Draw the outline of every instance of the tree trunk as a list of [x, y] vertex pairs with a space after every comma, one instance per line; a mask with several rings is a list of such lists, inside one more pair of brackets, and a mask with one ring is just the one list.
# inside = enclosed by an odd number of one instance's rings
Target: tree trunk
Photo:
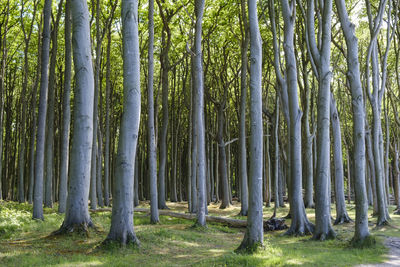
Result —
[[67, 202], [67, 207], [63, 224], [56, 234], [68, 233], [75, 231], [87, 231], [87, 227], [93, 226], [88, 210], [88, 203], [90, 180], [91, 155], [93, 136], [93, 111], [94, 89], [94, 81], [92, 63], [89, 21], [89, 14], [86, 0], [73, 0], [71, 3], [72, 24], [73, 32], [72, 38], [73, 50], [73, 58], [75, 73], [74, 104], [74, 111], [73, 140], [71, 150], [71, 163], [69, 167], [69, 184]]
[[70, 123], [71, 112], [70, 107], [71, 83], [72, 74], [71, 73], [72, 60], [71, 59], [71, 14], [70, 5], [71, 1], [67, 0], [65, 6], [65, 65], [64, 80], [63, 103], [63, 115], [62, 126], [60, 160], [60, 176], [59, 199], [59, 204], [58, 213], [64, 213], [66, 209], [67, 193], [68, 167], [69, 159], [69, 145]]
[[302, 113], [299, 108], [297, 88], [297, 79], [296, 62], [294, 50], [294, 36], [295, 12], [295, 1], [282, 0], [282, 12], [284, 20], [284, 45], [287, 78], [286, 79], [289, 104], [290, 123], [288, 125], [290, 137], [289, 148], [290, 153], [288, 160], [290, 162], [290, 166], [288, 170], [290, 173], [289, 190], [290, 212], [292, 220], [291, 225], [286, 234], [289, 235], [301, 235], [313, 233], [314, 225], [309, 222], [306, 215], [302, 194], [302, 182], [301, 137], [301, 119]]
[[149, 24], [148, 26], [149, 34], [148, 61], [148, 92], [147, 96], [148, 112], [148, 163], [149, 167], [148, 168], [150, 192], [150, 204], [151, 210], [150, 223], [159, 223], [158, 205], [157, 182], [157, 170], [156, 149], [155, 136], [154, 113], [154, 94], [153, 90], [154, 76], [154, 0], [149, 0], [149, 12], [148, 16]]
[[116, 160], [115, 179], [112, 214], [110, 231], [105, 242], [119, 242], [122, 246], [131, 243], [138, 246], [140, 243], [135, 234], [133, 222], [133, 185], [134, 167], [140, 120], [140, 70], [139, 47], [138, 24], [138, 0], [123, 0], [121, 8], [123, 43], [123, 65], [124, 87], [124, 98], [123, 113], [121, 121], [120, 135], [118, 143], [118, 151]]
[[46, 122], [47, 105], [48, 83], [48, 70], [49, 58], [50, 36], [50, 21], [52, 0], [45, 0], [43, 11], [43, 30], [42, 41], [41, 64], [41, 72], [40, 93], [38, 113], [38, 123], [36, 143], [35, 179], [33, 209], [33, 219], [44, 219], [43, 214], [43, 188], [44, 166], [44, 157]]
[[194, 53], [192, 56], [194, 70], [193, 71], [193, 83], [196, 96], [195, 99], [195, 110], [197, 138], [197, 189], [198, 187], [197, 219], [196, 224], [205, 228], [206, 224], [205, 213], [206, 215], [206, 164], [205, 141], [205, 126], [203, 114], [204, 108], [204, 83], [203, 79], [202, 50], [201, 46], [202, 40], [202, 24], [204, 9], [204, 0], [195, 0], [195, 4], [196, 22], [195, 26]]
[[263, 149], [263, 134], [262, 111], [262, 91], [261, 87], [262, 71], [262, 45], [258, 21], [257, 10], [257, 0], [248, 0], [250, 44], [250, 99], [251, 103], [250, 108], [251, 130], [250, 145], [250, 159], [249, 194], [249, 207], [247, 219], [247, 226], [244, 238], [238, 249], [250, 252], [256, 251], [258, 247], [263, 246], [263, 209], [262, 186]]
[[53, 192], [55, 189], [55, 184], [53, 183], [54, 177], [54, 133], [55, 105], [56, 69], [57, 57], [58, 45], [57, 41], [58, 33], [58, 27], [62, 12], [62, 6], [63, 1], [60, 1], [58, 8], [57, 16], [55, 21], [53, 20], [52, 42], [52, 46], [50, 64], [49, 72], [48, 93], [48, 98], [47, 121], [46, 126], [45, 157], [46, 161], [45, 165], [46, 169], [45, 174], [45, 199], [44, 203], [45, 207], [52, 207], [54, 199], [53, 198]]
[[248, 31], [248, 25], [246, 13], [246, 4], [245, 0], [241, 0], [241, 10], [243, 25], [244, 36], [242, 36], [241, 49], [241, 87], [240, 110], [240, 123], [239, 138], [240, 152], [239, 167], [240, 186], [241, 190], [240, 191], [241, 209], [240, 214], [243, 216], [247, 216], [248, 210], [248, 194], [247, 171], [247, 164], [246, 141], [246, 109], [247, 87], [247, 68], [248, 62], [247, 53], [249, 44]]
[[345, 201], [344, 190], [344, 176], [343, 165], [342, 150], [341, 133], [341, 129], [340, 122], [335, 100], [331, 93], [330, 109], [330, 113], [332, 125], [333, 145], [333, 152], [335, 172], [334, 171], [335, 185], [335, 193], [336, 215], [336, 219], [334, 223], [335, 225], [338, 224], [347, 223], [351, 221], [347, 213]]
[[349, 80], [352, 99], [353, 123], [353, 142], [354, 146], [353, 155], [353, 162], [354, 166], [353, 170], [356, 210], [355, 233], [352, 242], [357, 245], [362, 245], [365, 241], [365, 244], [370, 236], [368, 226], [368, 207], [365, 183], [365, 134], [364, 119], [365, 121], [363, 94], [361, 83], [360, 69], [358, 57], [358, 41], [355, 35], [355, 26], [350, 22], [344, 0], [335, 0], [341, 26], [345, 39], [347, 47], [347, 58], [346, 56], [348, 71], [347, 76]]

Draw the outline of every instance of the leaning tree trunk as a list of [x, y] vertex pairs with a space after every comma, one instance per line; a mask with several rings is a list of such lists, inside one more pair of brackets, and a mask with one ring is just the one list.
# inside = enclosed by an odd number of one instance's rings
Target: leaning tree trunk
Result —
[[336, 219], [334, 223], [335, 225], [338, 224], [347, 223], [351, 221], [347, 213], [345, 201], [344, 188], [344, 174], [343, 165], [342, 150], [340, 121], [335, 101], [331, 93], [330, 109], [330, 113], [332, 125], [333, 145], [334, 168], [335, 188]]
[[60, 175], [59, 198], [59, 204], [58, 213], [64, 213], [66, 209], [67, 191], [68, 168], [69, 154], [69, 143], [70, 123], [71, 109], [70, 111], [71, 77], [72, 77], [71, 72], [72, 61], [71, 58], [71, 14], [70, 5], [71, 1], [67, 0], [65, 6], [65, 65], [64, 80], [63, 103], [63, 113], [62, 126], [60, 160]]
[[262, 77], [262, 45], [258, 21], [257, 10], [257, 0], [248, 0], [249, 21], [250, 45], [250, 111], [251, 126], [250, 149], [249, 204], [250, 202], [247, 220], [247, 226], [245, 235], [242, 242], [237, 250], [243, 250], [249, 252], [254, 252], [258, 247], [263, 246], [263, 208], [262, 185], [263, 151], [263, 137], [261, 81]]
[[94, 89], [94, 81], [92, 63], [89, 21], [89, 14], [86, 0], [71, 0], [71, 7], [73, 34], [72, 38], [75, 75], [74, 102], [74, 111], [73, 140], [71, 148], [71, 159], [69, 169], [69, 183], [66, 212], [63, 224], [59, 230], [54, 233], [58, 234], [67, 233], [75, 231], [82, 231], [87, 232], [87, 227], [93, 225], [88, 210], [88, 203], [90, 179], [91, 159], [91, 155], [93, 136], [93, 111]]
[[33, 215], [33, 219], [44, 219], [43, 214], [43, 187], [44, 167], [44, 163], [46, 120], [47, 105], [48, 83], [48, 70], [49, 58], [50, 36], [50, 21], [52, 0], [45, 0], [43, 12], [43, 33], [42, 40], [41, 63], [41, 72], [40, 93], [38, 113], [38, 123], [36, 143], [35, 179], [34, 188]]
[[353, 142], [354, 146], [353, 155], [353, 170], [356, 210], [355, 233], [352, 242], [357, 245], [360, 244], [367, 243], [370, 236], [368, 226], [368, 203], [365, 182], [365, 130], [365, 121], [363, 94], [361, 83], [360, 69], [358, 57], [358, 41], [355, 35], [355, 26], [350, 22], [344, 0], [335, 0], [341, 26], [345, 39], [347, 47], [347, 56], [348, 76], [352, 100], [353, 122]]
[[195, 29], [194, 52], [192, 56], [194, 70], [193, 71], [193, 83], [196, 96], [195, 99], [195, 117], [197, 136], [197, 186], [198, 190], [197, 195], [197, 219], [196, 224], [203, 227], [206, 226], [206, 183], [206, 164], [205, 141], [205, 126], [203, 114], [204, 106], [204, 85], [203, 76], [202, 53], [201, 43], [202, 41], [202, 24], [204, 9], [204, 0], [195, 0], [195, 6], [196, 20]]

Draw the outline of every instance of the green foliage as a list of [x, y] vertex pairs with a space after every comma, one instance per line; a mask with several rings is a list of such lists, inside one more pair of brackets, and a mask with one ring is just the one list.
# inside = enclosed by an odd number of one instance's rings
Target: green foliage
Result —
[[[185, 266], [189, 265], [200, 266], [287, 266], [295, 265], [318, 266], [351, 266], [363, 263], [381, 262], [386, 249], [382, 244], [382, 239], [378, 238], [374, 248], [357, 249], [348, 247], [353, 234], [354, 223], [334, 227], [338, 235], [338, 239], [323, 242], [313, 241], [308, 237], [290, 237], [282, 236], [283, 231], [265, 233], [264, 248], [256, 251], [252, 255], [233, 253], [243, 238], [243, 229], [230, 228], [219, 224], [208, 224], [207, 228], [200, 229], [191, 227], [195, 221], [161, 216], [161, 224], [151, 225], [147, 214], [135, 213], [135, 230], [142, 247], [133, 250], [130, 246], [122, 247], [118, 244], [107, 244], [107, 247], [99, 246], [105, 240], [110, 224], [111, 212], [97, 212], [91, 214], [92, 220], [97, 227], [96, 231], [90, 230], [89, 237], [79, 235], [61, 236], [48, 236], [51, 232], [59, 228], [63, 219], [63, 215], [57, 214], [55, 208], [48, 210], [44, 221], [31, 221], [31, 209], [29, 205], [10, 202], [0, 202], [0, 227], [8, 234], [0, 234], [0, 266], [51, 266], [55, 265], [66, 266], [87, 266], [91, 265], [118, 266]], [[394, 215], [392, 225], [372, 230], [374, 236], [400, 235], [394, 225], [400, 225], [400, 216]], [[221, 211], [216, 208], [220, 215], [232, 217], [237, 214], [240, 207], [236, 205], [228, 210]], [[278, 209], [278, 216], [281, 217], [287, 214], [288, 208]], [[272, 212], [272, 208], [264, 208], [266, 218]], [[309, 216], [312, 220], [314, 210], [308, 209]], [[350, 216], [354, 218], [354, 210], [350, 210]], [[217, 212], [210, 209], [210, 214]]]

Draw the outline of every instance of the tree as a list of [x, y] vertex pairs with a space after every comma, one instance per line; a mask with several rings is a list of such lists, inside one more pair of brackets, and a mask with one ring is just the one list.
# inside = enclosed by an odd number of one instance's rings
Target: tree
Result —
[[336, 5], [341, 26], [345, 39], [347, 47], [347, 54], [346, 58], [347, 62], [347, 77], [349, 81], [352, 101], [353, 121], [353, 144], [354, 142], [353, 161], [354, 166], [353, 169], [354, 180], [355, 186], [356, 210], [355, 233], [352, 242], [355, 244], [360, 244], [367, 243], [370, 236], [368, 226], [368, 207], [365, 182], [365, 129], [364, 125], [365, 119], [363, 93], [361, 82], [360, 69], [358, 57], [358, 41], [355, 35], [355, 25], [351, 23], [349, 18], [344, 0], [335, 0]]
[[46, 127], [47, 98], [48, 90], [48, 70], [49, 58], [50, 36], [50, 21], [52, 0], [45, 0], [43, 11], [43, 25], [42, 40], [41, 63], [40, 95], [38, 113], [38, 122], [36, 144], [35, 179], [34, 191], [33, 214], [33, 219], [44, 219], [43, 214], [43, 188], [44, 166], [45, 133]]
[[332, 128], [333, 142], [334, 171], [335, 183], [334, 181], [335, 189], [336, 218], [334, 224], [338, 224], [347, 223], [351, 221], [351, 220], [347, 213], [345, 201], [344, 190], [344, 178], [342, 149], [341, 134], [341, 129], [340, 122], [335, 100], [333, 94], [331, 94], [330, 105], [330, 115]]
[[381, 120], [381, 111], [382, 99], [384, 94], [387, 74], [387, 59], [393, 32], [390, 31], [391, 5], [391, 1], [389, 1], [388, 16], [388, 24], [386, 49], [382, 59], [382, 74], [379, 73], [378, 60], [378, 43], [377, 39], [383, 22], [383, 16], [386, 6], [386, 0], [381, 0], [379, 3], [378, 12], [375, 18], [372, 19], [370, 0], [367, 0], [366, 3], [370, 34], [371, 38], [368, 48], [366, 60], [366, 68], [365, 73], [366, 77], [370, 77], [370, 64], [371, 62], [372, 74], [372, 80], [373, 90], [371, 94], [369, 81], [366, 82], [366, 90], [369, 101], [371, 105], [373, 117], [372, 134], [372, 149], [374, 160], [376, 186], [378, 210], [378, 215], [377, 226], [387, 224], [390, 219], [387, 208], [384, 179], [383, 142]]
[[318, 7], [320, 11], [322, 19], [321, 24], [321, 37], [317, 46], [315, 35], [314, 6], [314, 0], [309, 0], [307, 11], [307, 29], [310, 51], [316, 70], [315, 74], [318, 80], [318, 98], [317, 103], [318, 107], [317, 122], [317, 158], [315, 192], [315, 199], [316, 217], [315, 232], [312, 234], [314, 239], [322, 240], [334, 238], [336, 235], [332, 227], [330, 219], [330, 193], [329, 189], [330, 173], [330, 139], [329, 135], [330, 117], [330, 85], [332, 74], [330, 70], [331, 42], [331, 24], [332, 2], [330, 0], [322, 2], [320, 1]]
[[140, 243], [135, 234], [133, 222], [133, 190], [134, 164], [139, 130], [140, 118], [140, 62], [139, 47], [138, 24], [138, 0], [123, 0], [121, 8], [123, 48], [123, 58], [124, 94], [123, 113], [121, 121], [121, 127], [116, 162], [112, 214], [110, 232], [104, 242], [118, 242], [123, 245], [130, 244], [139, 245]]
[[150, 194], [151, 215], [150, 219], [151, 223], [155, 223], [159, 222], [158, 205], [157, 182], [157, 169], [156, 150], [155, 137], [154, 114], [154, 95], [153, 91], [154, 61], [154, 57], [153, 53], [154, 49], [154, 0], [149, 0], [149, 9], [148, 18], [149, 22], [148, 26], [149, 34], [148, 62], [148, 104], [147, 102], [148, 108], [148, 155], [149, 172]]
[[289, 188], [290, 196], [290, 212], [292, 220], [291, 225], [286, 234], [291, 235], [301, 235], [313, 233], [314, 225], [309, 222], [306, 216], [304, 204], [302, 197], [302, 181], [301, 148], [301, 119], [302, 113], [299, 107], [297, 89], [297, 75], [296, 62], [294, 50], [294, 39], [295, 9], [296, 11], [295, 1], [281, 0], [282, 12], [284, 23], [284, 46], [286, 69], [286, 77], [285, 81], [287, 88], [288, 101], [290, 121], [288, 126], [290, 136], [289, 140], [290, 150], [289, 160], [290, 164], [290, 184]]
[[195, 92], [195, 127], [192, 131], [197, 131], [197, 138], [196, 142], [197, 148], [197, 164], [196, 168], [197, 172], [197, 219], [196, 224], [202, 227], [206, 227], [206, 221], [205, 217], [206, 211], [206, 164], [205, 141], [205, 127], [203, 114], [204, 106], [204, 84], [203, 77], [202, 54], [202, 49], [201, 45], [202, 39], [202, 24], [205, 0], [195, 0], [195, 12], [196, 18], [195, 27], [194, 50], [192, 55], [193, 67], [192, 77], [193, 81], [193, 88]]
[[61, 140], [60, 178], [59, 195], [59, 204], [58, 213], [64, 213], [66, 209], [67, 193], [68, 166], [69, 158], [69, 145], [70, 123], [70, 118], [71, 114], [70, 107], [71, 75], [72, 60], [71, 59], [71, 8], [70, 10], [71, 0], [66, 0], [65, 9], [65, 27], [64, 31], [65, 39], [65, 67], [64, 80], [63, 103], [63, 120]]
[[240, 196], [241, 204], [241, 209], [240, 213], [242, 216], [246, 216], [248, 212], [248, 198], [247, 165], [246, 138], [246, 115], [247, 77], [247, 70], [248, 62], [247, 55], [249, 43], [248, 32], [248, 25], [246, 11], [246, 5], [244, 0], [241, 0], [241, 11], [243, 27], [243, 34], [241, 45], [241, 59], [242, 63], [241, 70], [241, 88], [240, 111], [240, 133], [239, 137], [240, 147], [240, 159], [239, 163], [241, 187], [241, 198]]
[[263, 141], [262, 108], [261, 80], [262, 76], [262, 48], [260, 32], [258, 23], [257, 8], [257, 0], [248, 0], [249, 23], [250, 43], [250, 94], [251, 100], [250, 110], [251, 128], [250, 151], [249, 204], [250, 202], [247, 220], [248, 224], [244, 238], [237, 251], [245, 250], [243, 251], [254, 252], [258, 246], [263, 246], [263, 204], [262, 191]]
[[93, 111], [94, 89], [94, 81], [92, 63], [89, 21], [89, 14], [86, 0], [71, 0], [72, 29], [73, 29], [72, 39], [75, 76], [74, 101], [74, 114], [73, 137], [71, 149], [71, 159], [69, 167], [69, 183], [66, 212], [64, 220], [60, 228], [55, 234], [60, 234], [78, 231], [82, 231], [87, 232], [87, 228], [93, 226], [88, 209], [88, 203], [90, 179], [91, 158], [93, 127]]

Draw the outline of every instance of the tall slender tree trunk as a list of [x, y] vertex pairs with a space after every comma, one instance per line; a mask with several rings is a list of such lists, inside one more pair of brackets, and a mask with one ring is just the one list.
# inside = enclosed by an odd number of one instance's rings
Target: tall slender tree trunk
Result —
[[71, 150], [71, 159], [69, 167], [69, 183], [66, 212], [63, 224], [55, 234], [59, 234], [68, 233], [76, 231], [87, 231], [87, 228], [93, 225], [89, 214], [88, 203], [90, 180], [91, 155], [93, 136], [93, 116], [94, 82], [91, 49], [89, 21], [89, 14], [86, 0], [71, 0], [72, 27], [73, 31], [72, 39], [75, 76], [74, 101], [74, 111], [73, 140]]
[[330, 70], [331, 28], [332, 1], [319, 2], [318, 8], [322, 14], [319, 22], [322, 28], [320, 29], [321, 35], [319, 41], [318, 48], [315, 40], [314, 13], [314, 0], [309, 0], [307, 12], [307, 28], [310, 51], [316, 66], [316, 74], [318, 81], [319, 89], [318, 94], [317, 135], [317, 159], [315, 189], [316, 225], [313, 235], [314, 239], [322, 240], [335, 238], [336, 234], [332, 227], [330, 217], [330, 192], [329, 188], [330, 184], [330, 115], [330, 85], [332, 74]]
[[131, 243], [138, 246], [140, 243], [135, 234], [133, 222], [133, 188], [134, 164], [139, 131], [140, 117], [140, 69], [138, 23], [138, 0], [123, 0], [121, 8], [123, 43], [123, 65], [124, 87], [124, 98], [123, 113], [121, 123], [120, 137], [118, 143], [118, 151], [116, 160], [115, 179], [112, 214], [110, 231], [105, 242], [118, 242], [123, 245]]
[[294, 41], [295, 7], [295, 1], [282, 0], [282, 12], [284, 20], [284, 47], [287, 79], [286, 77], [290, 121], [288, 125], [289, 134], [290, 136], [288, 161], [290, 162], [289, 177], [289, 190], [290, 212], [292, 220], [291, 225], [286, 234], [289, 235], [301, 235], [313, 233], [314, 225], [307, 220], [302, 194], [302, 186], [301, 131], [301, 119], [302, 113], [299, 107], [297, 88], [297, 79], [296, 62], [294, 50]]
[[240, 215], [246, 216], [248, 212], [248, 193], [247, 170], [247, 163], [246, 140], [246, 109], [247, 87], [247, 68], [248, 62], [247, 53], [249, 44], [248, 31], [248, 25], [246, 11], [246, 4], [245, 0], [241, 0], [241, 11], [243, 24], [243, 28], [244, 36], [242, 36], [241, 49], [241, 87], [240, 110], [240, 126], [239, 137], [240, 153], [239, 166], [241, 191], [240, 192], [241, 208]]
[[155, 136], [154, 113], [154, 93], [153, 89], [154, 77], [154, 0], [149, 0], [149, 9], [148, 18], [149, 22], [148, 26], [149, 34], [148, 62], [148, 92], [147, 96], [148, 112], [148, 158], [149, 170], [150, 200], [151, 211], [150, 222], [153, 223], [158, 223], [159, 221], [158, 205], [157, 182], [157, 168], [156, 151]]
[[330, 108], [330, 115], [332, 124], [333, 146], [334, 167], [335, 189], [336, 218], [334, 225], [338, 224], [347, 223], [351, 221], [347, 213], [345, 201], [344, 188], [344, 177], [343, 162], [342, 153], [341, 130], [339, 116], [334, 98], [331, 93]]
[[353, 170], [356, 210], [355, 232], [352, 241], [355, 244], [362, 244], [367, 241], [370, 236], [368, 226], [368, 203], [365, 182], [365, 127], [364, 101], [361, 83], [360, 69], [358, 57], [358, 41], [355, 35], [355, 25], [350, 22], [346, 7], [344, 0], [335, 0], [341, 26], [345, 39], [347, 47], [347, 58], [346, 56], [348, 71], [347, 78], [348, 76], [352, 100], [353, 122], [353, 142], [354, 146], [353, 153]]
[[249, 202], [250, 204], [247, 219], [247, 226], [244, 238], [238, 250], [244, 250], [250, 252], [254, 252], [258, 247], [263, 245], [263, 209], [262, 186], [263, 147], [262, 102], [261, 84], [262, 74], [262, 45], [258, 21], [257, 10], [257, 0], [248, 0], [250, 44], [250, 111], [251, 127], [250, 150]]
[[42, 41], [41, 64], [41, 72], [40, 93], [38, 115], [38, 123], [36, 143], [35, 179], [33, 209], [33, 219], [39, 219], [43, 220], [43, 186], [45, 142], [46, 120], [47, 106], [48, 84], [48, 72], [50, 40], [50, 21], [52, 0], [45, 0], [43, 11], [43, 26]]
[[111, 64], [110, 60], [111, 48], [111, 26], [108, 27], [107, 34], [107, 50], [106, 55], [107, 59], [106, 66], [106, 93], [105, 91], [106, 99], [106, 104], [105, 127], [105, 143], [104, 166], [104, 196], [105, 206], [110, 206], [110, 194], [109, 196], [110, 188], [109, 184], [110, 178], [110, 160], [111, 162], [110, 155], [110, 118], [111, 114], [110, 113], [111, 91]]
[[50, 64], [49, 72], [48, 93], [48, 102], [47, 117], [46, 130], [45, 153], [46, 153], [45, 158], [46, 163], [45, 164], [46, 169], [45, 174], [45, 199], [44, 203], [45, 207], [52, 207], [54, 199], [53, 198], [53, 192], [55, 189], [55, 185], [53, 182], [54, 178], [54, 167], [55, 169], [54, 160], [54, 138], [55, 100], [56, 74], [57, 53], [58, 49], [57, 36], [58, 38], [58, 27], [62, 12], [63, 1], [60, 1], [58, 8], [56, 20], [53, 20], [52, 42], [52, 46]]
[[198, 190], [197, 195], [197, 217], [196, 224], [203, 227], [206, 226], [206, 221], [205, 217], [206, 213], [206, 164], [205, 141], [205, 126], [203, 114], [204, 108], [204, 89], [202, 55], [202, 49], [201, 45], [202, 41], [202, 24], [205, 0], [195, 0], [195, 11], [196, 17], [195, 30], [194, 49], [192, 57], [194, 70], [193, 71], [193, 80], [194, 90], [196, 95], [195, 100], [195, 110], [197, 138], [197, 186]]
[[60, 165], [60, 176], [59, 199], [59, 204], [58, 213], [64, 213], [66, 209], [67, 193], [68, 168], [69, 158], [69, 145], [70, 123], [71, 112], [70, 107], [71, 83], [72, 74], [71, 71], [72, 64], [71, 51], [71, 5], [71, 0], [66, 0], [65, 9], [65, 27], [64, 31], [65, 37], [65, 65], [64, 80], [63, 103], [63, 115], [62, 124]]

